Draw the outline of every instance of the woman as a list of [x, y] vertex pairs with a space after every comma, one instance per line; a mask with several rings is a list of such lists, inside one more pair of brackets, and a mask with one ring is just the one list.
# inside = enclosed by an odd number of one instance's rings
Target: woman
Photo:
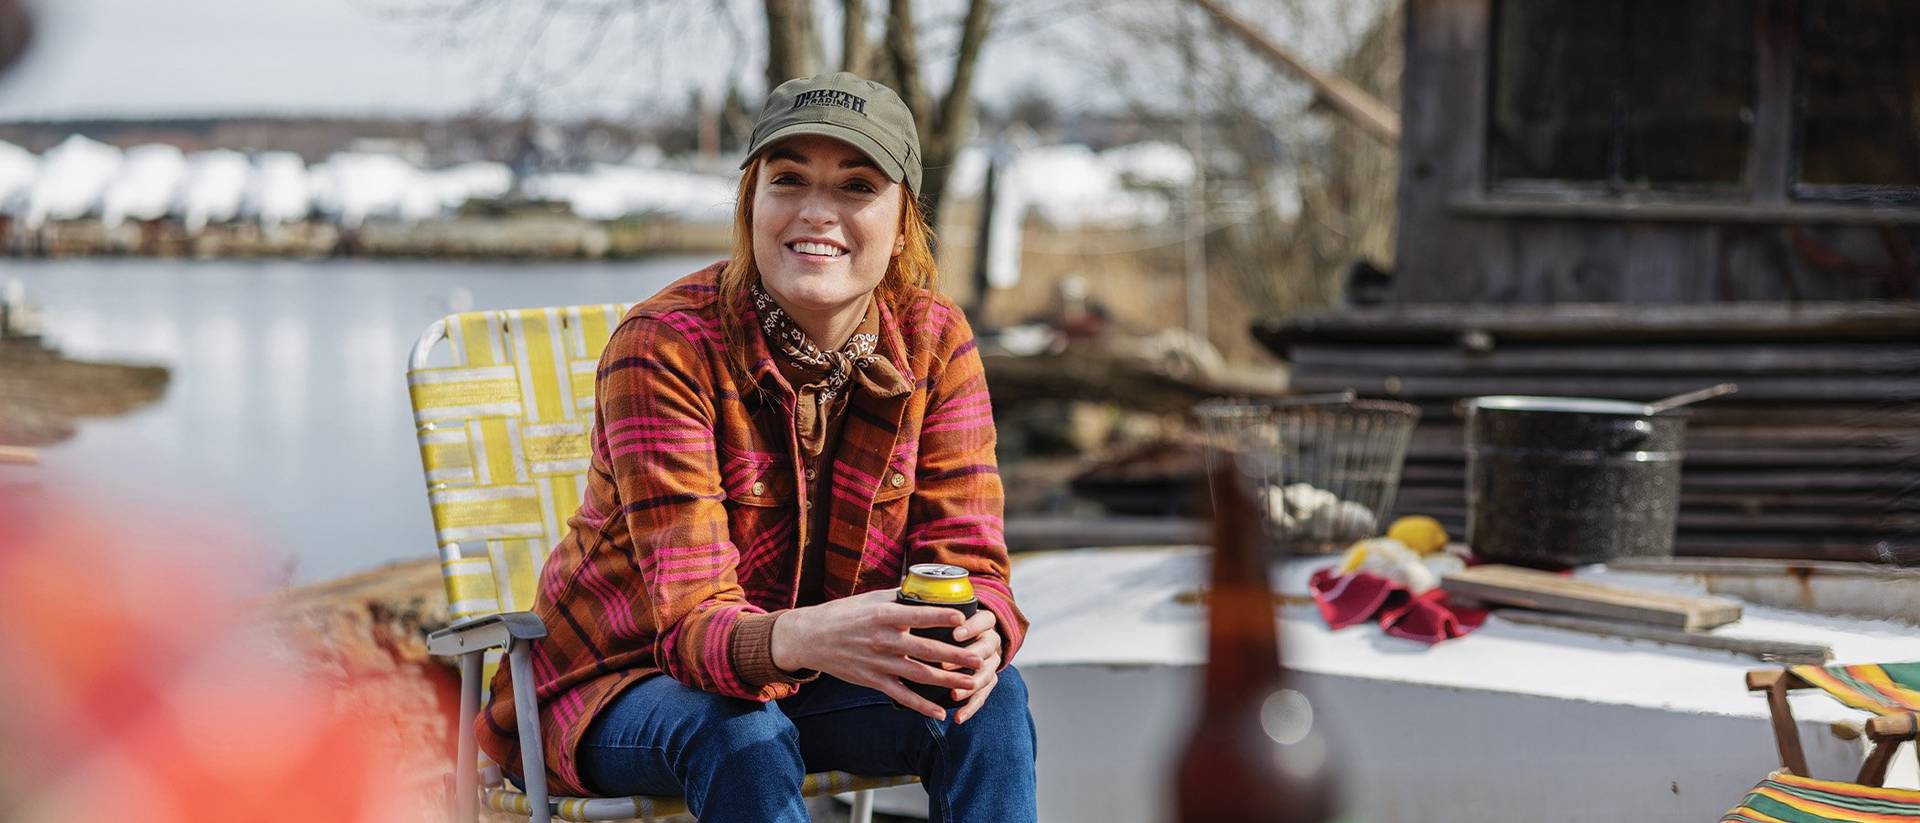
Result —
[[[1009, 663], [1026, 626], [1008, 588], [994, 432], [980, 360], [963, 313], [935, 291], [929, 230], [915, 202], [922, 169], [913, 118], [896, 94], [882, 85], [842, 73], [786, 82], [773, 92], [755, 127], [736, 208], [733, 255], [635, 306], [612, 336], [599, 365], [589, 488], [565, 538], [545, 563], [535, 608], [550, 632], [533, 650], [549, 784], [558, 792], [611, 796], [684, 793], [694, 814], [710, 821], [807, 821], [799, 789], [808, 771], [920, 775], [930, 796], [932, 820], [1018, 821], [1034, 819], [1033, 731], [1023, 682]], [[982, 608], [964, 622], [955, 610], [895, 604], [902, 569], [920, 562], [950, 563], [969, 570]], [[503, 665], [477, 731], [495, 763], [519, 764], [511, 690]], [[960, 705], [950, 713], [908, 688], [901, 678], [948, 689]], [[910, 636], [913, 627], [952, 627], [961, 646]]]

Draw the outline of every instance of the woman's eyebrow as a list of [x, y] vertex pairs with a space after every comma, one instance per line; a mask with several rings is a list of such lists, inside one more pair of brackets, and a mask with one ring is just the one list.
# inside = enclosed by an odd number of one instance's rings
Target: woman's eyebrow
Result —
[[[769, 161], [788, 161], [802, 165], [807, 165], [809, 161], [806, 156], [793, 149], [787, 148], [779, 148], [771, 151], [768, 156]], [[841, 169], [864, 168], [878, 168], [876, 164], [869, 158], [863, 155], [857, 155], [853, 158], [842, 160], [839, 165]]]

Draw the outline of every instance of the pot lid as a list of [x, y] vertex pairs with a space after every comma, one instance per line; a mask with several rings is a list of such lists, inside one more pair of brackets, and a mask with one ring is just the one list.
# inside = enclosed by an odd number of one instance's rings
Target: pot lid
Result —
[[1466, 401], [1468, 406], [1482, 409], [1539, 412], [1606, 414], [1633, 416], [1646, 416], [1650, 414], [1648, 404], [1612, 399], [1505, 395], [1501, 396], [1486, 396], [1471, 398]]

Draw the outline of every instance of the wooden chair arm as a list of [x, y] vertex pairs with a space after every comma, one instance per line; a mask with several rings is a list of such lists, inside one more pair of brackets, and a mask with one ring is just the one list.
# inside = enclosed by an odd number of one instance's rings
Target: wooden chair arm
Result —
[[1789, 670], [1780, 668], [1750, 670], [1745, 674], [1747, 690], [1759, 692], [1770, 691], [1779, 680], [1785, 679], [1784, 689], [1792, 690], [1812, 688], [1812, 685]]
[[1876, 716], [1869, 719], [1866, 725], [1866, 734], [1875, 741], [1913, 739], [1920, 736], [1920, 720], [1912, 714], [1889, 716]]

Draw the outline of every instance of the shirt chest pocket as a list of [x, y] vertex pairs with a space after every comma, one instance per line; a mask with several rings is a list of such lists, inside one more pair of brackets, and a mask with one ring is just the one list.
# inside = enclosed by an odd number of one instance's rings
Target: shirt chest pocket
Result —
[[790, 507], [794, 504], [796, 495], [794, 472], [791, 462], [780, 460], [753, 460], [735, 459], [727, 461], [723, 467], [724, 485], [730, 502], [752, 507], [765, 508]]

